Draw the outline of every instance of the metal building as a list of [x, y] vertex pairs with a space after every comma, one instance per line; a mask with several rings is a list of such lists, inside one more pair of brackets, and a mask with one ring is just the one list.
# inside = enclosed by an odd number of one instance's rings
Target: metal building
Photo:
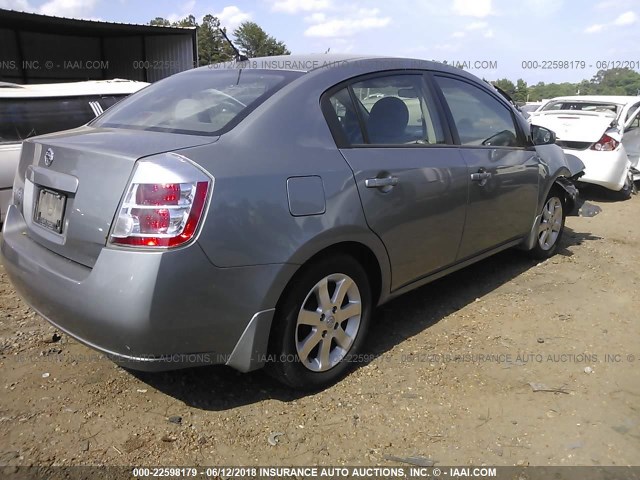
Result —
[[71, 19], [0, 9], [0, 81], [25, 84], [98, 80], [118, 78], [152, 82], [194, 67], [198, 58], [196, 28], [163, 27]]

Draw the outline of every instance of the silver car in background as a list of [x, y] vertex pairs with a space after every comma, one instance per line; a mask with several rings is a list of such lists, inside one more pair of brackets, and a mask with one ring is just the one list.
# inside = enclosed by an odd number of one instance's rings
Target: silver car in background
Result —
[[5, 268], [17, 290], [36, 311], [61, 330], [131, 369], [159, 370], [206, 364], [225, 364], [244, 372], [265, 366], [278, 378], [294, 388], [318, 388], [336, 381], [357, 362], [374, 307], [426, 283], [507, 248], [520, 247], [543, 259], [555, 254], [567, 214], [573, 207], [577, 193], [570, 180], [584, 168], [579, 161], [567, 161], [550, 130], [531, 126], [490, 85], [459, 69], [420, 60], [322, 55], [260, 58], [239, 65], [206, 67], [175, 75], [127, 98], [87, 126], [25, 141], [2, 241]]
[[45, 84], [35, 84], [21, 85], [12, 83], [0, 82], [0, 224], [4, 219], [12, 194], [11, 189], [19, 160], [22, 141], [30, 137], [77, 127], [86, 124], [118, 101], [148, 85], [144, 82], [116, 79], [108, 80]]

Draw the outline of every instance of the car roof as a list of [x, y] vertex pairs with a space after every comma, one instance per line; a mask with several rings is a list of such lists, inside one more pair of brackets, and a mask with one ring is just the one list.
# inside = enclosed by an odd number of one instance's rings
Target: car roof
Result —
[[549, 100], [548, 102], [568, 101], [573, 102], [596, 102], [624, 105], [640, 101], [640, 96], [626, 96], [604, 95], [578, 95], [574, 96], [557, 97]]
[[[387, 61], [397, 69], [401, 61], [408, 62], [410, 67], [422, 69], [435, 69], [464, 75], [464, 71], [442, 63], [420, 59], [399, 57], [379, 56], [364, 54], [297, 54], [252, 58], [243, 62], [224, 62], [218, 65], [222, 68], [239, 68], [296, 71], [305, 73], [324, 68], [338, 66], [342, 64], [369, 61], [381, 63]], [[195, 70], [219, 69], [215, 66], [204, 66]]]
[[346, 54], [301, 54], [297, 55], [287, 55], [253, 58], [249, 60], [253, 68], [259, 68], [281, 70], [290, 70], [308, 72], [327, 65], [333, 65], [339, 63], [350, 62], [380, 57], [362, 55]]
[[0, 98], [42, 98], [80, 96], [89, 95], [131, 94], [145, 87], [149, 83], [119, 79], [114, 79], [112, 80], [86, 81], [63, 83], [37, 84], [24, 84], [26, 85], [8, 83], [4, 82], [0, 83]]

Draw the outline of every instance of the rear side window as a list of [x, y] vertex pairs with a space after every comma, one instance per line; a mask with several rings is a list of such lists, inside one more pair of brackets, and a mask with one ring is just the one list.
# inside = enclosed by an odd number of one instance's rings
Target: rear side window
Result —
[[209, 69], [175, 75], [152, 85], [116, 105], [97, 120], [93, 125], [101, 127], [122, 128], [199, 135], [217, 135], [229, 130], [258, 105], [287, 83], [300, 76], [302, 72], [255, 70], [213, 70]]
[[509, 109], [487, 92], [466, 82], [446, 77], [435, 76], [436, 81], [442, 91], [450, 110], [462, 145], [493, 146], [503, 146], [514, 147], [519, 146], [517, 132], [512, 115]]
[[17, 142], [33, 136], [75, 128], [85, 124], [96, 116], [87, 99], [78, 97], [62, 98], [56, 98], [8, 99], [0, 99], [0, 142]]
[[329, 101], [332, 107], [332, 111], [336, 118], [343, 133], [346, 137], [349, 144], [364, 144], [364, 139], [361, 127], [356, 110], [350, 95], [349, 89], [345, 87], [330, 97]]
[[332, 124], [338, 125], [349, 144], [391, 145], [434, 144], [446, 143], [442, 127], [438, 119], [432, 98], [425, 92], [421, 75], [409, 75], [400, 74], [374, 77], [355, 83], [338, 91], [328, 99], [332, 107], [331, 113], [338, 120]]

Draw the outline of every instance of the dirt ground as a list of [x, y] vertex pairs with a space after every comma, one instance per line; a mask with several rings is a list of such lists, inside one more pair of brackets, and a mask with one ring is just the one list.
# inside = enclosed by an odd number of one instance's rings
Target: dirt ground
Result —
[[604, 211], [595, 218], [569, 218], [559, 255], [538, 264], [517, 251], [508, 251], [406, 295], [377, 309], [365, 349], [375, 358], [326, 391], [310, 395], [291, 393], [262, 373], [241, 374], [224, 367], [210, 367], [156, 374], [142, 374], [123, 370], [49, 326], [19, 299], [0, 269], [0, 465], [384, 465], [400, 465], [392, 457], [422, 456], [444, 465], [640, 465], [640, 329], [638, 323], [640, 276], [640, 195], [622, 203], [594, 197]]

